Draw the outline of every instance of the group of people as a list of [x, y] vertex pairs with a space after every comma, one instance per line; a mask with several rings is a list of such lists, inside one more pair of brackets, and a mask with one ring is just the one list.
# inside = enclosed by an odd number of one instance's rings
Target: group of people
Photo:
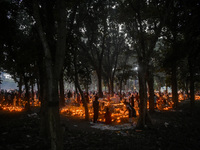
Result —
[[[126, 107], [126, 111], [124, 113], [127, 111], [128, 111], [129, 117], [129, 121], [132, 125], [133, 121], [133, 118], [136, 117], [136, 112], [134, 108], [134, 106], [135, 100], [139, 101], [139, 97], [137, 92], [136, 94], [133, 94], [130, 96], [128, 101], [125, 99], [123, 99], [123, 102]], [[93, 102], [93, 113], [94, 111], [93, 122], [96, 123], [97, 123], [99, 112], [99, 106], [100, 108], [99, 104], [98, 97], [99, 96], [95, 95], [95, 100]], [[105, 120], [105, 124], [111, 124], [112, 120], [112, 113], [109, 108], [110, 107], [106, 107], [105, 110], [106, 110], [104, 116]], [[109, 101], [110, 101], [110, 99], [106, 99]]]
[[36, 91], [34, 91], [33, 95], [30, 91], [28, 94], [30, 94], [27, 96], [27, 95], [24, 89], [21, 93], [17, 90], [3, 90], [3, 88], [0, 92], [0, 104], [3, 105], [7, 105], [20, 106], [25, 105], [26, 102], [27, 104], [27, 97], [30, 96], [29, 97], [30, 103], [31, 101], [33, 105], [36, 99], [37, 101], [38, 99], [38, 92]]
[[[93, 110], [94, 114], [93, 121], [95, 123], [97, 123], [99, 112], [99, 104], [98, 97], [96, 94], [95, 99], [93, 102]], [[108, 107], [106, 107], [106, 112], [104, 116], [105, 120], [105, 124], [111, 124], [112, 119], [111, 114], [111, 113]]]
[[154, 108], [157, 109], [161, 109], [162, 106], [163, 108], [170, 105], [172, 103], [170, 103], [172, 100], [169, 95], [171, 94], [169, 93], [163, 93], [159, 92], [161, 93], [155, 93], [154, 96]]
[[13, 90], [8, 91], [6, 90], [1, 90], [0, 95], [0, 103], [4, 105], [13, 105], [15, 103], [17, 106], [19, 103], [18, 99], [19, 97], [18, 92]]
[[[78, 92], [73, 91], [73, 92], [69, 90], [68, 90], [65, 95], [66, 102], [69, 103], [71, 102], [71, 99], [75, 100], [76, 104], [81, 105], [79, 104], [84, 104], [84, 103], [81, 97], [81, 94]], [[92, 96], [93, 97], [97, 94], [94, 92], [83, 92], [84, 97], [86, 101], [86, 103], [90, 103], [89, 102]]]

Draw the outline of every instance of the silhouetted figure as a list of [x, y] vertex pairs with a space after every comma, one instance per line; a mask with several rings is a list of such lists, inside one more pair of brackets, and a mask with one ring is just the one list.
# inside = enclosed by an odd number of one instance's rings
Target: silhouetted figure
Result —
[[94, 117], [93, 122], [96, 123], [98, 118], [99, 106], [98, 97], [96, 94], [95, 99], [95, 101], [93, 101], [93, 105]]
[[136, 117], [136, 112], [134, 108], [129, 104], [131, 103], [125, 102], [127, 103], [123, 103], [126, 105], [127, 109], [125, 112], [128, 110], [129, 114], [129, 121], [132, 125], [133, 119], [133, 117]]
[[89, 102], [89, 94], [87, 92], [85, 95], [85, 99], [88, 104]]
[[139, 95], [140, 94], [136, 93], [135, 98], [139, 105]]
[[79, 105], [81, 102], [80, 95], [81, 94], [77, 93], [77, 101]]
[[132, 107], [134, 107], [134, 96], [133, 95], [131, 96], [129, 101], [130, 101]]
[[104, 116], [105, 120], [106, 125], [107, 124], [110, 124], [112, 120], [111, 115], [111, 111], [110, 113], [108, 106], [106, 109], [106, 112]]

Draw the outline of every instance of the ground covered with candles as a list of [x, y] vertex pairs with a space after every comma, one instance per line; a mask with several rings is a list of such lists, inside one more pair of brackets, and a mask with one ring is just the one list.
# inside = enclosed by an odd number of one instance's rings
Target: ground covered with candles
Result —
[[[191, 114], [190, 110], [189, 101], [182, 101], [178, 110], [160, 111], [156, 111], [150, 114], [154, 123], [154, 127], [148, 127], [143, 130], [136, 130], [134, 124], [131, 126], [128, 122], [117, 124], [106, 125], [100, 122], [94, 124], [90, 121], [85, 121], [79, 118], [71, 116], [61, 115], [62, 122], [65, 128], [64, 139], [64, 149], [86, 149], [90, 150], [99, 149], [97, 150], [104, 149], [153, 149], [199, 149], [200, 145], [200, 101], [196, 101], [196, 106]], [[43, 149], [49, 149], [48, 145], [43, 140], [39, 135], [40, 118], [37, 110], [33, 110], [30, 114], [24, 111], [18, 112], [11, 112], [0, 110], [0, 149], [5, 150], [11, 150], [32, 149], [36, 150]]]

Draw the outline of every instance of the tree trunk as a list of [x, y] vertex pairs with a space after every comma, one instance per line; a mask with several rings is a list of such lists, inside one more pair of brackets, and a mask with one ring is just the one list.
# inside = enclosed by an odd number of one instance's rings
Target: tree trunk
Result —
[[174, 65], [172, 67], [172, 101], [174, 102], [174, 106], [172, 106], [176, 109], [178, 106], [178, 100], [177, 85], [177, 75], [176, 77], [177, 70], [176, 63], [174, 63]]
[[17, 98], [18, 104], [20, 99], [21, 99], [22, 89], [22, 76], [20, 74], [20, 78], [18, 83], [19, 91]]
[[138, 71], [139, 87], [139, 101], [140, 99], [139, 108], [139, 118], [137, 124], [137, 126], [135, 127], [140, 128], [144, 128], [146, 124], [146, 120], [147, 106], [147, 90], [145, 76], [145, 70], [144, 65], [139, 64], [139, 68], [140, 68]]
[[187, 78], [186, 83], [186, 90], [187, 100], [189, 97], [189, 91], [188, 93], [189, 89], [188, 83], [189, 85], [188, 81], [189, 82]]
[[114, 83], [112, 78], [110, 81], [111, 94], [112, 98], [114, 94]]
[[89, 119], [88, 105], [82, 90], [81, 89], [79, 84], [76, 86], [78, 86], [79, 92], [80, 92], [83, 103], [83, 105], [85, 109], [85, 120], [88, 121]]
[[28, 111], [30, 111], [30, 95], [29, 91], [28, 78], [24, 76], [24, 82], [26, 91], [25, 96], [26, 102], [25, 109]]
[[[48, 117], [44, 118], [46, 120], [47, 118], [48, 125], [49, 137], [51, 145], [51, 150], [62, 150], [63, 148], [63, 135], [62, 137], [63, 132], [60, 123], [59, 106], [58, 87], [58, 83], [63, 66], [66, 47], [66, 5], [65, 7], [66, 2], [63, 0], [60, 0], [56, 1], [56, 9], [55, 13], [58, 19], [53, 21], [57, 22], [57, 26], [55, 26], [57, 33], [56, 39], [57, 37], [56, 44], [56, 48], [55, 50], [55, 45], [51, 48], [48, 39], [50, 39], [43, 28], [43, 25], [42, 20], [40, 17], [40, 13], [38, 1], [33, 1], [33, 14], [36, 24], [37, 28], [43, 48], [44, 54], [45, 78], [45, 88], [44, 92], [45, 96], [45, 100], [47, 103], [47, 111]], [[47, 27], [47, 31], [53, 32], [50, 30], [52, 29]], [[45, 7], [40, 8], [45, 10]], [[54, 8], [50, 8], [51, 11]], [[50, 11], [46, 10], [45, 11], [49, 12]]]
[[89, 116], [88, 107], [85, 97], [79, 83], [78, 78], [78, 74], [76, 70], [75, 73], [75, 82], [78, 89], [81, 95], [82, 101], [83, 101], [83, 105], [85, 109], [85, 120], [89, 121], [87, 120], [89, 120]]
[[120, 100], [122, 100], [122, 80], [120, 80]]
[[47, 104], [47, 98], [46, 93], [48, 92], [44, 91], [47, 89], [47, 85], [45, 85], [44, 79], [46, 78], [44, 73], [44, 69], [43, 66], [39, 66], [39, 78], [40, 76], [39, 82], [40, 86], [39, 84], [40, 89], [39, 94], [40, 92], [39, 97], [39, 99], [41, 103], [40, 118], [41, 116], [40, 129], [40, 133], [41, 137], [42, 137], [46, 140], [45, 143], [48, 143], [49, 135], [50, 137], [48, 122], [49, 122], [48, 119], [48, 115], [47, 111], [48, 113]]
[[147, 121], [149, 121], [151, 125], [152, 123], [152, 121], [149, 114], [147, 110], [147, 93], [146, 78], [145, 80], [146, 76], [146, 66], [141, 62], [139, 62], [139, 67], [140, 69], [138, 71], [139, 87], [139, 101], [140, 99], [139, 108], [139, 116], [138, 121], [136, 127], [142, 129], [147, 125]]
[[75, 84], [79, 91], [81, 95], [83, 103], [85, 110], [85, 120], [89, 121], [87, 120], [89, 120], [89, 116], [88, 107], [85, 97], [79, 83], [78, 73], [77, 62], [76, 58], [77, 60], [77, 49], [75, 49], [74, 52], [74, 61], [75, 75]]
[[193, 109], [195, 104], [195, 99], [194, 84], [194, 68], [192, 64], [192, 60], [189, 60], [189, 66], [190, 78], [189, 76], [190, 84], [190, 99], [191, 109]]
[[99, 97], [102, 98], [103, 97], [102, 86], [102, 82], [101, 69], [98, 69], [97, 73], [98, 81], [98, 89]]
[[44, 122], [43, 120], [44, 125], [47, 125], [47, 129], [44, 130], [48, 130], [47, 132], [48, 136], [49, 136], [47, 140], [49, 139], [51, 144], [51, 150], [62, 150], [63, 148], [63, 132], [60, 123], [59, 105], [58, 86], [58, 78], [54, 77], [54, 74], [53, 74], [51, 62], [49, 62], [49, 59], [46, 59], [45, 62], [46, 73], [46, 77], [44, 81], [45, 82], [44, 95], [45, 100], [44, 101], [43, 112]]
[[149, 70], [148, 73], [148, 80], [147, 78], [148, 83], [149, 97], [149, 109], [150, 111], [154, 111], [154, 82], [153, 75]]
[[74, 82], [75, 90], [76, 94], [78, 94], [78, 88], [75, 81]]
[[87, 79], [86, 88], [86, 93], [90, 92], [89, 91], [89, 84], [88, 86], [89, 81]]
[[108, 91], [106, 92], [110, 93], [111, 91], [111, 86], [109, 82], [109, 81], [108, 79], [107, 88], [108, 86]]
[[36, 79], [37, 87], [37, 93], [36, 97], [39, 101], [40, 93], [40, 83], [38, 82], [40, 82], [38, 78]]
[[[47, 94], [48, 102], [48, 117], [50, 133], [51, 147], [52, 150], [62, 150], [63, 148], [63, 133], [60, 122], [59, 105], [58, 87], [58, 80], [55, 79], [57, 78], [52, 78], [51, 79], [51, 75], [48, 82], [51, 83], [52, 83], [52, 88], [49, 90], [51, 91], [47, 91], [48, 95]], [[49, 84], [48, 86], [50, 86]], [[52, 76], [53, 77], [53, 74]]]
[[34, 84], [32, 83], [31, 87], [32, 99], [32, 106], [34, 106], [33, 102], [34, 104]]
[[63, 107], [65, 103], [64, 90], [64, 84], [63, 77], [63, 73], [62, 71], [61, 76], [59, 82], [60, 89], [59, 87], [60, 91], [60, 106]]

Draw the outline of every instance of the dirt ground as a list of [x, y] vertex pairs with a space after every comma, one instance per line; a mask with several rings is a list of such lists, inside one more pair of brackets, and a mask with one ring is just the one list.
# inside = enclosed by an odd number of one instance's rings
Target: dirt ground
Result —
[[[78, 119], [67, 117], [63, 115], [61, 117], [62, 123], [65, 130], [64, 135], [64, 149], [67, 150], [69, 149], [74, 150], [84, 149], [91, 150], [119, 150], [124, 149], [129, 150], [129, 149], [166, 150], [176, 149], [187, 150], [194, 150], [199, 149], [200, 145], [200, 101], [196, 101], [195, 108], [191, 111], [189, 101], [184, 101], [179, 104], [179, 109], [175, 111], [156, 111], [150, 114], [153, 120], [154, 126], [148, 127], [144, 130], [135, 130], [134, 126], [130, 128], [123, 128], [112, 130], [100, 130], [106, 125], [99, 123], [93, 124], [90, 122]], [[5, 112], [0, 109], [0, 150], [43, 150], [49, 150], [49, 145], [44, 143], [44, 141], [39, 135], [40, 116], [34, 111], [29, 114], [25, 112], [13, 113]], [[100, 129], [93, 128], [94, 125], [100, 127]], [[111, 125], [111, 127], [115, 127], [115, 125]]]

